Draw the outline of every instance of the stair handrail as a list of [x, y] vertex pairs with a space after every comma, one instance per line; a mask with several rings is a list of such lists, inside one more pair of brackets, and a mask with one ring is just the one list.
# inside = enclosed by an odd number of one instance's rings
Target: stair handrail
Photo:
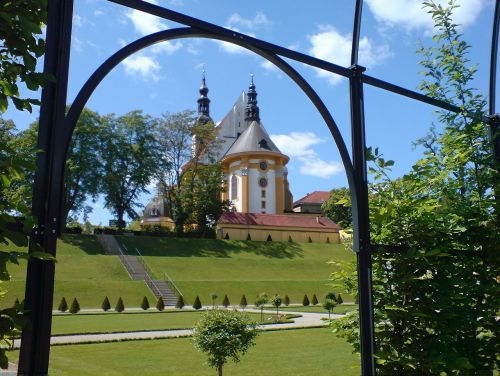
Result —
[[152, 270], [151, 269], [147, 264], [145, 261], [143, 256], [138, 249], [139, 248], [135, 248], [136, 251], [138, 255], [138, 259], [140, 263], [141, 263], [145, 270], [148, 275], [152, 276], [153, 274]]
[[182, 292], [180, 290], [168, 274], [167, 272], [164, 272], [164, 275], [166, 282], [170, 284], [177, 292], [180, 296], [183, 296]]
[[107, 241], [110, 240], [116, 242], [117, 248], [119, 252], [119, 257], [123, 264], [124, 262], [125, 266], [125, 267], [127, 271], [129, 274], [130, 276], [131, 271], [134, 270], [129, 263], [124, 254], [121, 248], [120, 244], [113, 235], [110, 235], [110, 238], [104, 238], [109, 247], [110, 246], [112, 245]]

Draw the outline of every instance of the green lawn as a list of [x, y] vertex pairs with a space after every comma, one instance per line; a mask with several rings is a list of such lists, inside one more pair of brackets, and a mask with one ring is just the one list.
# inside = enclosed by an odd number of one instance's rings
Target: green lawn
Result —
[[[63, 239], [58, 241], [54, 303], [56, 309], [63, 295], [70, 305], [73, 298], [76, 296], [82, 308], [100, 307], [105, 295], [109, 297], [112, 305], [116, 304], [118, 297], [122, 296], [126, 306], [139, 307], [144, 295], [151, 301], [156, 301], [143, 281], [132, 281], [117, 256], [105, 255], [95, 236], [77, 235], [63, 235]], [[8, 293], [0, 302], [0, 306], [4, 307], [12, 304], [16, 298], [22, 299], [24, 295], [26, 268], [26, 261], [21, 261], [19, 265], [9, 264], [8, 267], [12, 280], [5, 283]], [[1, 245], [2, 249], [16, 250], [16, 247]], [[27, 250], [17, 249], [24, 252]]]
[[[58, 314], [53, 316], [52, 325], [52, 334], [101, 333], [149, 330], [160, 330], [192, 328], [197, 321], [201, 318], [201, 311], [169, 311], [159, 312], [151, 311], [153, 312], [123, 313], [119, 313], [81, 314]], [[267, 313], [264, 316], [264, 323], [274, 323], [275, 315]], [[256, 322], [260, 321], [260, 314], [256, 313], [247, 313], [250, 318]]]
[[[309, 306], [298, 306], [280, 307], [280, 310], [286, 311], [301, 312], [310, 312], [327, 313], [329, 312], [320, 305], [313, 306], [311, 305]], [[358, 305], [338, 305], [333, 309], [332, 313], [337, 314], [343, 314], [349, 312], [358, 310]], [[272, 309], [272, 307], [266, 307], [266, 309]]]
[[256, 296], [263, 291], [273, 294], [288, 295], [292, 302], [301, 303], [304, 294], [321, 296], [332, 290], [328, 285], [328, 279], [335, 267], [326, 262], [333, 260], [338, 261], [349, 261], [354, 259], [354, 254], [346, 250], [343, 245], [329, 244], [243, 241], [201, 239], [185, 239], [146, 237], [123, 237], [117, 237], [120, 243], [125, 245], [130, 254], [136, 254], [135, 249], [139, 250], [157, 278], [162, 278], [166, 271], [179, 287], [185, 297], [187, 303], [192, 304], [196, 295], [200, 296], [201, 301], [205, 304], [210, 302], [210, 293], [217, 292], [220, 302], [226, 293], [233, 304], [238, 304], [242, 294], [246, 295], [248, 302], [252, 303]]
[[[206, 367], [204, 354], [197, 352], [189, 338], [135, 341], [85, 345], [53, 346], [50, 355], [50, 375], [114, 375], [211, 376], [216, 375], [216, 370]], [[256, 346], [252, 347], [239, 364], [230, 363], [225, 369], [224, 375], [261, 375], [272, 376], [276, 375], [313, 376], [323, 375], [356, 376], [360, 374], [358, 356], [352, 354], [350, 346], [342, 339], [337, 338], [328, 328], [322, 328], [260, 333], [256, 341]], [[16, 351], [11, 358], [17, 359]]]

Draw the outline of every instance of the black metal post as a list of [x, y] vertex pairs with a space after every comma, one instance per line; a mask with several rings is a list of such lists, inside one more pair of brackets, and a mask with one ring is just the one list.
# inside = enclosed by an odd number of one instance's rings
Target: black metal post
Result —
[[[32, 211], [37, 221], [37, 226], [31, 235], [29, 253], [42, 250], [55, 256], [57, 238], [60, 233], [60, 217], [64, 160], [64, 147], [60, 142], [61, 131], [63, 127], [66, 102], [73, 5], [73, 0], [50, 0], [48, 4], [48, 16], [44, 72], [54, 77], [57, 81], [48, 83], [43, 89], [39, 123], [38, 142], [37, 146], [42, 152], [38, 154]], [[28, 323], [22, 333], [18, 375], [44, 375], [48, 374], [55, 266], [53, 262], [34, 258], [30, 258], [28, 265], [25, 296], [25, 307]]]
[[357, 256], [358, 291], [359, 303], [360, 329], [361, 368], [363, 376], [375, 375], [375, 360], [374, 356], [375, 350], [374, 323], [372, 296], [372, 271], [370, 247], [368, 189], [366, 162], [366, 155], [363, 88], [361, 76], [365, 68], [355, 64], [351, 68], [355, 75], [350, 80], [351, 126], [352, 144], [352, 154], [355, 182], [355, 192], [353, 202], [353, 246]]

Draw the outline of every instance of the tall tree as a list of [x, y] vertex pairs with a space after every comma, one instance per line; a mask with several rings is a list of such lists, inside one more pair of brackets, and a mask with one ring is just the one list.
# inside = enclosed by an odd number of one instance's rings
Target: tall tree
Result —
[[138, 216], [135, 210], [140, 204], [138, 198], [141, 193], [147, 192], [147, 187], [157, 169], [159, 157], [158, 152], [159, 147], [153, 131], [153, 120], [148, 116], [137, 110], [116, 118], [113, 114], [103, 118], [102, 149], [103, 170], [102, 183], [102, 193], [104, 194], [105, 206], [116, 216], [120, 229], [125, 227], [124, 219], [126, 214], [129, 218], [134, 219]]
[[[377, 152], [368, 150], [373, 163], [371, 169], [376, 181], [373, 185], [370, 206], [372, 239], [374, 243], [396, 246], [397, 252], [391, 247], [382, 247], [374, 256], [373, 269], [378, 375], [434, 375], [445, 374], [468, 375], [493, 374], [499, 368], [497, 355], [500, 351], [496, 318], [500, 302], [498, 295], [498, 245], [500, 241], [499, 226], [495, 224], [493, 189], [494, 175], [500, 173], [493, 164], [487, 126], [479, 118], [466, 115], [484, 113], [485, 102], [483, 97], [470, 88], [475, 71], [466, 58], [470, 46], [464, 41], [452, 19], [453, 11], [456, 7], [452, 0], [447, 8], [431, 2], [424, 3], [435, 21], [434, 47], [420, 49], [425, 78], [420, 88], [433, 97], [445, 100], [463, 108], [464, 112], [457, 114], [441, 112], [438, 119], [442, 126], [433, 128], [429, 136], [417, 142], [425, 147], [425, 156], [415, 164], [409, 173], [397, 179], [391, 179], [387, 172], [393, 164]], [[336, 323], [338, 330], [357, 347], [359, 329], [354, 315]]]
[[350, 201], [350, 194], [348, 188], [343, 187], [341, 188], [333, 189], [330, 191], [330, 195], [327, 201], [323, 202], [322, 209], [323, 214], [329, 218], [336, 223], [345, 228], [352, 228], [352, 211]]

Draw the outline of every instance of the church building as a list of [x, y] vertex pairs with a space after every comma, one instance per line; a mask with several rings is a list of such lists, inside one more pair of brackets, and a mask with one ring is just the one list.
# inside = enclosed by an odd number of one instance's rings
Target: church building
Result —
[[[223, 214], [217, 223], [217, 237], [222, 239], [243, 240], [311, 242], [324, 243], [338, 243], [340, 227], [329, 219], [324, 217], [293, 212], [293, 200], [289, 185], [287, 165], [289, 157], [282, 153], [270, 138], [261, 120], [256, 88], [252, 77], [248, 92], [242, 92], [229, 112], [215, 128], [216, 136], [215, 160], [220, 161], [224, 172], [224, 190], [221, 199], [230, 201], [230, 211]], [[205, 76], [203, 75], [198, 101], [198, 123], [211, 121], [209, 109], [210, 101]], [[143, 224], [168, 223], [168, 218], [155, 218], [151, 216], [156, 202], [160, 204], [161, 198], [157, 197], [148, 204], [144, 213]], [[202, 141], [193, 138], [193, 151], [202, 145]]]

